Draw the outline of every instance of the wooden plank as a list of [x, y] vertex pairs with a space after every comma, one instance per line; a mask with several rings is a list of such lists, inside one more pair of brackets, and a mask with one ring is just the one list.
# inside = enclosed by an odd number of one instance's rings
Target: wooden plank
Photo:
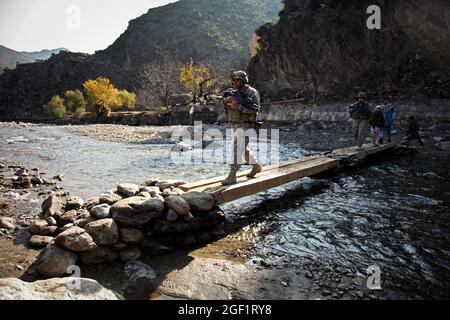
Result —
[[353, 158], [364, 159], [366, 156], [384, 151], [390, 149], [394, 148], [398, 145], [395, 143], [390, 143], [377, 146], [371, 143], [372, 144], [364, 144], [360, 150], [357, 146], [347, 148], [334, 150], [329, 156], [339, 158]]
[[[183, 191], [187, 191], [201, 187], [205, 187], [214, 185], [224, 180], [227, 176], [220, 176], [204, 180], [185, 184], [178, 187]], [[262, 173], [258, 174], [258, 176], [272, 170], [276, 170], [283, 167], [292, 165], [300, 163], [308, 162], [316, 159], [323, 158], [322, 156], [310, 156], [312, 157], [307, 157], [299, 159], [296, 159], [277, 164], [266, 166], [263, 169]], [[237, 173], [238, 180], [242, 180], [242, 178], [247, 178], [246, 175], [252, 170], [248, 170]]]
[[295, 180], [329, 170], [335, 168], [339, 165], [339, 161], [321, 156], [315, 156], [291, 161], [278, 165], [274, 165], [260, 173], [254, 178], [248, 178], [244, 175], [240, 175], [236, 184], [229, 186], [221, 186], [222, 179], [210, 179], [214, 183], [197, 183], [195, 186], [188, 189], [184, 186], [184, 191], [191, 191], [210, 192], [215, 198], [217, 203], [222, 204], [243, 197], [267, 190]]

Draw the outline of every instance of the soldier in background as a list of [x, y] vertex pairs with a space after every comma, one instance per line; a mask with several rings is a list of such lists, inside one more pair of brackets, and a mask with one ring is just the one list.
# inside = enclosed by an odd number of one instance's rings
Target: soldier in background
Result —
[[[245, 130], [250, 129], [254, 129], [260, 105], [260, 96], [259, 92], [248, 84], [249, 80], [245, 71], [236, 71], [232, 73], [231, 79], [236, 95], [229, 96], [224, 99], [224, 106], [227, 120], [233, 130], [233, 164], [230, 165], [230, 172], [226, 179], [222, 181], [222, 185], [231, 185], [236, 183], [237, 179], [237, 173], [243, 163], [247, 163], [252, 165], [252, 170], [246, 177], [254, 177], [262, 171], [262, 167], [252, 154], [248, 147], [249, 140], [248, 137], [242, 137], [238, 134], [244, 134]], [[242, 138], [245, 142], [245, 150], [238, 150], [238, 142]], [[241, 100], [244, 96], [247, 103], [245, 103]], [[249, 106], [248, 102], [251, 102]]]
[[353, 121], [353, 130], [354, 144], [361, 148], [365, 140], [366, 135], [369, 127], [369, 121], [371, 117], [371, 112], [369, 104], [365, 100], [365, 92], [360, 92], [357, 97], [358, 101], [349, 107], [350, 118], [351, 117]]

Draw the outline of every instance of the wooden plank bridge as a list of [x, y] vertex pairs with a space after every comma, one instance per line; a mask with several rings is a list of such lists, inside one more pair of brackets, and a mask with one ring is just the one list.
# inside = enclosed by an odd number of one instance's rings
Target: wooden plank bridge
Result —
[[262, 172], [258, 174], [255, 178], [247, 178], [246, 176], [250, 170], [239, 172], [237, 176], [237, 183], [230, 186], [222, 186], [220, 182], [226, 178], [222, 176], [187, 184], [181, 185], [179, 188], [186, 192], [194, 191], [207, 192], [211, 193], [215, 197], [217, 204], [223, 204], [244, 197], [258, 193], [306, 177], [311, 176], [337, 168], [345, 162], [356, 160], [361, 160], [371, 155], [397, 148], [398, 144], [390, 143], [379, 146], [372, 144], [366, 144], [361, 148], [353, 147], [335, 150], [326, 155], [313, 156], [289, 161], [274, 165], [265, 166]]

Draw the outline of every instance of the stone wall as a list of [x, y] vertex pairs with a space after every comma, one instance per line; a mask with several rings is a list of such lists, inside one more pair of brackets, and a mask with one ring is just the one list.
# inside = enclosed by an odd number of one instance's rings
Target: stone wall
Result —
[[[317, 105], [306, 104], [301, 100], [290, 100], [288, 101], [270, 102], [262, 104], [260, 118], [267, 122], [286, 124], [291, 124], [312, 121], [318, 122], [325, 125], [336, 124], [350, 124], [350, 120], [348, 112], [348, 106], [353, 102], [341, 103], [333, 103]], [[423, 125], [434, 124], [443, 122], [450, 123], [450, 100], [438, 99], [440, 100], [428, 100], [422, 103], [417, 103], [399, 102], [395, 103], [396, 108], [395, 121], [400, 122], [406, 121], [410, 115], [415, 115]], [[372, 107], [376, 102], [369, 101]]]

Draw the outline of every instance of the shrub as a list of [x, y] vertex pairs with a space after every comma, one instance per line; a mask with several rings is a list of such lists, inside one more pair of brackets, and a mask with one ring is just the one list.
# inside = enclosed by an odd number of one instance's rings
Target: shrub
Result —
[[48, 115], [58, 119], [63, 118], [66, 114], [66, 109], [64, 103], [64, 99], [62, 98], [58, 95], [54, 96], [53, 96], [49, 102], [43, 106], [44, 112]]

